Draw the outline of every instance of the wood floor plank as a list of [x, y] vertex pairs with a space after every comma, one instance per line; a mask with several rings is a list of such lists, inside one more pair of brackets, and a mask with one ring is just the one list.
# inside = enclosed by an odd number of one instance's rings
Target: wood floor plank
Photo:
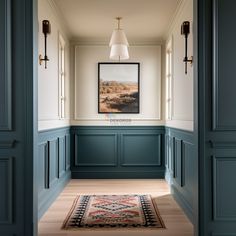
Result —
[[[193, 226], [171, 195], [168, 184], [163, 180], [101, 180], [103, 179], [95, 180], [88, 180], [85, 179], [81, 180], [71, 180], [66, 187], [53, 204], [40, 220], [39, 225], [39, 236], [71, 236], [75, 235], [86, 236], [153, 236], [193, 236]], [[77, 231], [61, 230], [61, 226], [69, 211], [74, 200], [77, 195], [91, 195], [94, 194], [137, 194], [150, 194], [156, 202], [160, 213], [167, 229], [147, 230], [138, 229], [134, 230], [109, 230], [105, 231], [99, 230], [81, 230]]]

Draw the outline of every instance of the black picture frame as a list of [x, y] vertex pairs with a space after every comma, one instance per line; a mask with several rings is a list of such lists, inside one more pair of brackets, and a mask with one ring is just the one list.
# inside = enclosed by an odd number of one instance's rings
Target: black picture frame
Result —
[[[98, 114], [136, 114], [140, 113], [140, 62], [99, 62], [98, 65]], [[129, 80], [123, 80], [129, 71], [130, 75]], [[119, 91], [121, 87], [124, 90], [120, 92], [113, 92], [113, 90]], [[107, 87], [111, 88], [113, 87], [115, 88], [106, 91]], [[104, 100], [108, 100], [106, 101], [110, 105], [104, 104]], [[109, 79], [109, 73], [111, 73], [111, 79]], [[107, 96], [108, 91], [111, 97]], [[122, 72], [125, 75], [121, 75]], [[117, 88], [114, 87], [117, 85]], [[104, 85], [100, 83], [104, 83]], [[117, 94], [117, 96], [114, 95]]]

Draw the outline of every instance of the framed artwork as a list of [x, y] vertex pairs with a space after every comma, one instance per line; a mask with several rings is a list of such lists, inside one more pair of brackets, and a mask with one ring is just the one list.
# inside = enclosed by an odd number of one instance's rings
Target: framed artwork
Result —
[[135, 113], [139, 113], [140, 101], [140, 63], [124, 63], [116, 62], [118, 63], [106, 62], [98, 63], [98, 113], [126, 113], [130, 114]]

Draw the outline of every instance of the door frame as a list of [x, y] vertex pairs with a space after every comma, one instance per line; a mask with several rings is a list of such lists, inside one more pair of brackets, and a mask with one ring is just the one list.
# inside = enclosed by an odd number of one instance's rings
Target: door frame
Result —
[[[26, 202], [30, 202], [33, 207], [33, 213], [29, 207], [28, 219], [25, 223], [32, 222], [32, 218], [30, 219], [33, 215], [33, 235], [38, 236], [38, 204], [37, 171], [38, 149], [38, 75], [38, 0], [26, 0], [26, 11], [28, 18], [26, 28], [33, 31], [31, 35], [26, 32], [29, 42], [34, 48], [26, 53], [33, 56], [33, 64], [32, 61], [32, 57], [28, 56], [27, 61], [28, 65], [32, 65], [32, 67], [27, 67], [27, 73], [29, 76], [33, 75], [33, 79], [27, 91], [27, 95], [31, 95], [32, 99], [29, 103], [28, 115], [32, 118], [32, 127], [28, 131], [28, 141], [33, 144], [27, 148], [28, 156], [29, 158], [33, 152], [33, 160], [32, 158], [27, 161], [28, 165], [27, 170], [32, 170], [33, 165], [33, 171], [26, 172], [26, 179], [30, 181], [32, 187], [26, 191], [30, 194], [26, 194], [27, 197]], [[200, 51], [199, 48], [200, 44], [199, 35], [199, 26], [203, 26], [199, 24], [199, 13], [204, 11], [204, 0], [193, 0], [193, 33], [194, 69], [193, 67], [194, 74], [193, 78], [194, 82], [194, 131], [195, 156], [198, 164], [195, 179], [195, 186], [198, 186], [194, 190], [194, 210], [195, 220], [194, 235], [198, 236], [200, 229], [199, 221], [200, 211], [199, 207], [200, 191], [200, 172], [199, 168], [200, 164], [199, 149], [199, 116], [198, 112], [199, 102], [199, 82], [201, 74], [198, 72], [200, 63], [198, 63], [199, 58], [198, 56]], [[30, 140], [33, 136], [33, 142]]]

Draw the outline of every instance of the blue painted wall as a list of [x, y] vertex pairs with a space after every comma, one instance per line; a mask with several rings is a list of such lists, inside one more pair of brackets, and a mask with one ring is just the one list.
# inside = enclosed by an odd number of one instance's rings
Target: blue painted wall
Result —
[[194, 192], [195, 165], [196, 161], [194, 153], [193, 137], [193, 133], [191, 132], [160, 126], [130, 127], [107, 127], [75, 126], [70, 128], [63, 128], [44, 131], [39, 132], [38, 147], [39, 152], [38, 159], [38, 188], [39, 210], [39, 219], [62, 190], [70, 178], [70, 163], [71, 165], [72, 178], [164, 178], [164, 175], [170, 184], [173, 195], [185, 211], [193, 223], [195, 216], [193, 210], [194, 200], [193, 196]]
[[116, 127], [112, 126], [108, 127], [75, 126], [71, 128], [72, 139], [71, 164], [72, 178], [164, 178], [165, 167], [164, 160], [164, 135], [165, 131], [164, 127], [137, 127]]
[[36, 84], [37, 78], [34, 69], [35, 62], [34, 51], [37, 52], [37, 48], [34, 49], [34, 38], [35, 33], [34, 24], [37, 14], [32, 14], [36, 7], [35, 1], [29, 0], [24, 0], [20, 1], [14, 0], [0, 0], [0, 100], [0, 236], [32, 236], [37, 230], [37, 218], [35, 213], [37, 210], [37, 198], [35, 193], [36, 185], [34, 185], [34, 150], [37, 150], [35, 143], [37, 136], [34, 132], [38, 130], [36, 121], [37, 117], [34, 113], [36, 95]]
[[200, 224], [200, 235], [206, 235], [223, 236], [236, 235], [236, 206], [235, 202], [236, 196], [236, 189], [235, 185], [236, 175], [236, 95], [235, 91], [236, 85], [236, 72], [235, 61], [236, 49], [235, 45], [236, 39], [236, 31], [232, 29], [232, 23], [235, 22], [236, 5], [236, 1], [232, 0], [200, 0], [199, 16], [201, 15], [199, 21], [199, 26], [202, 31], [199, 38], [199, 94], [198, 130], [199, 134], [199, 162], [200, 196], [199, 200]]
[[163, 126], [149, 126], [141, 127], [137, 126], [127, 127], [107, 127], [101, 126], [97, 127], [87, 126], [75, 126], [71, 128], [72, 147], [71, 154], [71, 164], [72, 178], [163, 178], [165, 176], [170, 185], [174, 197], [185, 211], [189, 218], [194, 223], [198, 215], [194, 213], [194, 195], [197, 191], [196, 181], [197, 173], [197, 156], [195, 155], [196, 149], [194, 145], [194, 133], [187, 131], [171, 128], [166, 128]]
[[[236, 156], [236, 129], [235, 94], [236, 81], [235, 58], [236, 50], [234, 46], [236, 39], [236, 34], [233, 25], [235, 21], [236, 0], [199, 0], [194, 2], [197, 10], [196, 14], [198, 17], [195, 29], [198, 29], [197, 52], [194, 56], [195, 60], [194, 66], [198, 72], [198, 79], [195, 88], [197, 92], [195, 107], [197, 111], [195, 119], [198, 136], [199, 162], [199, 235], [203, 236], [214, 235], [221, 236], [236, 235], [236, 213], [235, 204], [236, 194], [235, 190], [236, 168], [235, 164]], [[37, 52], [36, 34], [37, 30], [37, 2], [33, 0], [0, 0], [0, 47], [1, 51], [0, 60], [0, 102], [0, 176], [0, 210], [0, 235], [20, 235], [29, 236], [36, 235], [37, 224], [35, 207], [37, 203], [37, 198], [34, 194], [34, 190], [38, 186], [33, 181], [33, 176], [37, 166], [34, 166], [34, 143], [37, 137], [34, 133], [37, 129], [37, 101], [35, 100], [37, 92], [36, 78], [37, 56], [33, 51]], [[171, 160], [168, 160], [174, 184], [181, 191], [186, 185], [179, 169], [183, 168], [181, 162], [172, 167]], [[176, 134], [175, 144], [177, 147], [174, 153], [179, 157], [183, 146], [183, 139]], [[47, 177], [50, 189], [54, 181], [56, 172]], [[121, 147], [120, 135], [118, 132], [118, 147]], [[55, 145], [52, 141], [51, 150], [55, 150]], [[57, 172], [59, 177], [63, 173], [62, 169]], [[149, 163], [154, 164], [153, 159], [149, 158]], [[129, 160], [125, 163], [133, 164], [133, 160]], [[125, 153], [130, 153], [124, 147]], [[127, 140], [132, 144], [132, 139]]]
[[52, 203], [63, 189], [68, 182], [71, 176], [70, 169], [70, 128], [63, 128], [55, 129], [44, 131], [39, 132], [38, 145], [38, 159], [37, 163], [38, 169], [38, 214], [39, 218], [41, 217]]
[[165, 142], [165, 153], [166, 175], [166, 180], [169, 182], [173, 196], [183, 209], [191, 221], [194, 222], [197, 216], [194, 212], [194, 195], [196, 186], [195, 185], [195, 179], [198, 170], [196, 169], [197, 157], [194, 152], [195, 152], [194, 137], [192, 132], [166, 127]]

